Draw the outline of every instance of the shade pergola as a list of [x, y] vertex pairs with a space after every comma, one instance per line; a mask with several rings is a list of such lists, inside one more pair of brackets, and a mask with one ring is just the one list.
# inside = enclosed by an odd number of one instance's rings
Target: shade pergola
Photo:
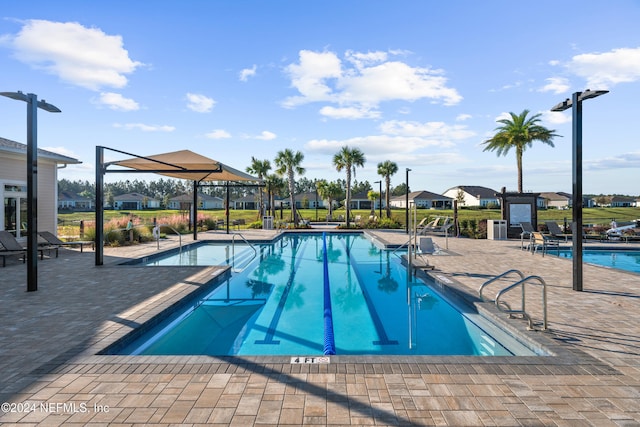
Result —
[[[103, 229], [102, 225], [104, 220], [103, 209], [103, 186], [105, 173], [153, 173], [174, 178], [189, 180], [193, 181], [193, 217], [194, 239], [197, 239], [197, 228], [196, 224], [197, 212], [197, 200], [198, 186], [203, 182], [224, 182], [227, 189], [226, 207], [227, 225], [227, 234], [229, 230], [228, 225], [229, 187], [231, 182], [247, 185], [251, 183], [257, 186], [263, 186], [262, 180], [217, 161], [188, 150], [184, 150], [148, 156], [140, 156], [122, 151], [100, 146], [96, 146], [96, 265], [103, 265]], [[123, 160], [104, 163], [104, 149], [106, 149], [134, 157]], [[119, 168], [109, 170], [109, 166], [116, 166]]]

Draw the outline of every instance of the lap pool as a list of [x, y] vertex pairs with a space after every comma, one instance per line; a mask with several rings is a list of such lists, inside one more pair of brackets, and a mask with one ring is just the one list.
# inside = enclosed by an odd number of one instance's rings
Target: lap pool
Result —
[[[640, 273], [640, 251], [636, 250], [610, 249], [585, 249], [583, 252], [583, 262], [611, 268], [619, 269], [636, 273]], [[557, 255], [563, 258], [572, 258], [572, 250], [568, 249], [561, 249]], [[548, 254], [555, 255], [553, 250]]]
[[162, 259], [147, 260], [148, 265], [196, 265], [241, 263], [242, 267], [221, 279], [209, 294], [189, 303], [187, 308], [177, 311], [124, 347], [116, 354], [149, 355], [322, 355], [325, 347], [324, 264], [325, 248], [336, 355], [467, 355], [490, 356], [535, 354], [518, 340], [485, 319], [460, 301], [443, 297], [435, 287], [408, 275], [398, 256], [377, 246], [362, 234], [327, 234], [324, 241], [321, 234], [287, 234], [274, 243], [255, 245], [255, 250], [247, 245], [236, 245], [232, 255], [229, 244], [203, 244]]

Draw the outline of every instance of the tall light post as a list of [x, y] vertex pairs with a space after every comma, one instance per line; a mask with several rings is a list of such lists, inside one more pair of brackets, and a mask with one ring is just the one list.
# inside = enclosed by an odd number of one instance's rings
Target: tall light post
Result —
[[374, 184], [377, 183], [379, 183], [379, 215], [380, 221], [382, 218], [382, 182], [380, 179], [379, 181], [375, 181]]
[[36, 94], [19, 92], [0, 92], [0, 95], [13, 99], [23, 101], [27, 103], [27, 215], [27, 292], [37, 291], [37, 256], [38, 252], [37, 231], [37, 174], [38, 170], [37, 165], [37, 109], [40, 108], [49, 112], [62, 112], [57, 107], [42, 100], [38, 101]]
[[409, 234], [409, 173], [411, 170], [410, 168], [406, 168], [406, 185], [405, 206], [405, 210], [406, 230], [406, 234]]
[[606, 90], [598, 90], [594, 91], [587, 89], [585, 92], [574, 92], [571, 99], [567, 99], [553, 107], [550, 111], [559, 112], [572, 108], [572, 234], [573, 266], [573, 290], [578, 291], [583, 291], [583, 247], [582, 243], [583, 219], [582, 170], [582, 101], [593, 98], [608, 93]]

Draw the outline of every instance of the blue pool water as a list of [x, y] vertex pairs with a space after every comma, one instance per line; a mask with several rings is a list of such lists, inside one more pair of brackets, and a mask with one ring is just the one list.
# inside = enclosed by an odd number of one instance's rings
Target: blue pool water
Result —
[[[205, 297], [195, 302], [125, 348], [120, 354], [171, 355], [179, 354], [200, 355], [322, 355], [324, 346], [323, 301], [323, 251], [322, 234], [287, 234], [275, 243], [258, 245], [255, 260], [252, 248], [235, 246], [235, 257], [247, 259], [247, 268], [232, 274]], [[396, 255], [379, 248], [361, 234], [327, 234], [326, 241], [336, 354], [375, 355], [505, 355], [533, 353], [494, 326], [483, 322], [479, 315], [443, 299], [433, 288], [414, 278], [408, 281], [407, 272]], [[206, 264], [205, 258], [210, 255], [226, 265], [235, 262], [228, 257], [230, 249], [224, 245], [202, 245], [195, 248], [196, 254], [175, 254], [170, 259], [150, 261], [155, 264], [169, 265], [186, 260]], [[509, 341], [510, 351], [493, 337], [499, 335], [502, 342]]]
[[[606, 267], [619, 269], [637, 273], [640, 273], [640, 251], [614, 250], [598, 250], [590, 249], [588, 250], [583, 250], [583, 262], [594, 264]], [[565, 258], [572, 258], [572, 250], [560, 250], [559, 256]], [[554, 255], [554, 251], [550, 251], [549, 254]]]

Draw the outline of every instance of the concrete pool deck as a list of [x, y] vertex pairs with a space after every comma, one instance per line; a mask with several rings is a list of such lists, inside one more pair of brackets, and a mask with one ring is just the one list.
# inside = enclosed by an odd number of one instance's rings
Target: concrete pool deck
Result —
[[[496, 241], [434, 237], [434, 241], [452, 255], [429, 257], [436, 268], [431, 274], [442, 283], [452, 283], [476, 297], [479, 285], [491, 277], [513, 268], [543, 277], [548, 286], [548, 332], [524, 331], [523, 319], [506, 319], [509, 325], [552, 345], [562, 357], [384, 357], [332, 356], [330, 364], [291, 364], [285, 357], [125, 356], [96, 355], [98, 351], [150, 318], [152, 314], [199, 288], [222, 270], [209, 267], [141, 267], [116, 265], [121, 261], [157, 252], [155, 243], [106, 249], [104, 266], [94, 267], [94, 252], [62, 249], [58, 258], [39, 260], [39, 291], [26, 293], [26, 266], [16, 259], [7, 259], [7, 267], [0, 269], [0, 402], [6, 402], [0, 415], [1, 424], [66, 425], [257, 425], [445, 425], [468, 426], [501, 425], [554, 425], [640, 426], [640, 275], [588, 265], [584, 265], [584, 292], [572, 291], [571, 260], [520, 251], [520, 240]], [[403, 232], [373, 232], [378, 239], [396, 245], [408, 240]], [[248, 239], [270, 239], [276, 232], [243, 230]], [[223, 232], [199, 233], [200, 240], [229, 239]], [[539, 321], [539, 300], [532, 297], [530, 312]], [[161, 244], [161, 250], [178, 245], [175, 238]], [[623, 242], [615, 246], [635, 247]]]

